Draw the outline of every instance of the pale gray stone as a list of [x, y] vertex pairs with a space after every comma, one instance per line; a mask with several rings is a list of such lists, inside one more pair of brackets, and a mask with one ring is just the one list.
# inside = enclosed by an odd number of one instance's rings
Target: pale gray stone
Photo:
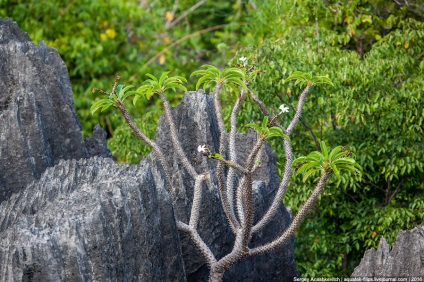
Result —
[[159, 174], [147, 159], [142, 165], [117, 165], [110, 159], [95, 157], [90, 159], [70, 160], [61, 160], [56, 166], [47, 168], [40, 178], [25, 189], [0, 205], [0, 281], [186, 281], [180, 245], [171, 203], [167, 193], [155, 178]]
[[371, 249], [366, 251], [360, 263], [355, 269], [351, 277], [419, 277], [424, 278], [424, 221], [421, 225], [411, 230], [399, 232], [396, 241], [391, 249], [386, 241], [382, 236], [378, 249]]
[[61, 159], [77, 159], [90, 157], [94, 155], [110, 156], [110, 152], [106, 145], [106, 136], [99, 133], [104, 129], [96, 129], [97, 140], [92, 137], [88, 148], [82, 138], [80, 125], [78, 117], [73, 107], [73, 100], [72, 91], [67, 69], [65, 64], [55, 49], [48, 47], [44, 44], [37, 45], [31, 42], [27, 34], [18, 29], [17, 24], [9, 19], [0, 19], [0, 165], [0, 203], [15, 193], [23, 189], [34, 180], [39, 178], [43, 171], [48, 167], [54, 166]]

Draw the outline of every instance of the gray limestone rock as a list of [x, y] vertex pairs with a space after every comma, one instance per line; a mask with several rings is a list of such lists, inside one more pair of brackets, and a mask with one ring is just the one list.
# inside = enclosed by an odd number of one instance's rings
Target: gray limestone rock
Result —
[[359, 265], [355, 269], [351, 277], [419, 277], [424, 278], [424, 221], [421, 225], [411, 230], [399, 232], [395, 243], [391, 251], [388, 244], [384, 238], [381, 238], [379, 246], [377, 250], [373, 249], [367, 250]]
[[[0, 203], [15, 193], [23, 189], [35, 179], [39, 178], [46, 168], [53, 166], [61, 159], [78, 159], [93, 156], [97, 150], [103, 156], [111, 156], [106, 146], [105, 138], [96, 138], [97, 142], [90, 141], [88, 150], [82, 138], [79, 120], [73, 106], [72, 90], [66, 66], [55, 49], [48, 47], [42, 42], [38, 46], [30, 41], [28, 35], [20, 30], [14, 21], [0, 18], [0, 163]], [[98, 149], [92, 148], [97, 143]]]
[[87, 158], [89, 158], [95, 156], [100, 156], [112, 158], [112, 154], [107, 146], [106, 140], [107, 134], [105, 130], [98, 124], [94, 127], [94, 128], [91, 136], [86, 138], [84, 141], [87, 152]]
[[179, 240], [170, 199], [163, 187], [160, 174], [149, 159], [137, 166], [117, 165], [110, 159], [95, 157], [90, 159], [70, 160], [61, 160], [56, 166], [48, 168], [40, 177], [25, 189], [0, 205], [0, 281], [165, 281], [186, 281]]

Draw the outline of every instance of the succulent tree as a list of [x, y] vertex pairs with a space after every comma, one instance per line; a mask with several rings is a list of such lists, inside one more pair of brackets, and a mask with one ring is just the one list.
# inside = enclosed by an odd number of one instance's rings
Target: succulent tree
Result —
[[[306, 87], [300, 95], [294, 116], [286, 128], [278, 122], [278, 118], [289, 110], [284, 105], [280, 106], [280, 112], [273, 116], [263, 102], [248, 88], [249, 80], [261, 71], [254, 70], [254, 66], [248, 66], [245, 58], [240, 58], [241, 64], [236, 68], [227, 68], [222, 71], [208, 64], [191, 75], [199, 77], [197, 88], [203, 85], [204, 90], [213, 86], [213, 103], [218, 123], [220, 134], [219, 152], [212, 152], [207, 144], [199, 144], [198, 151], [204, 156], [216, 160], [216, 171], [220, 198], [223, 209], [235, 238], [234, 247], [230, 253], [221, 258], [217, 258], [201, 237], [197, 230], [202, 199], [202, 183], [211, 179], [209, 173], [197, 173], [185, 154], [177, 136], [177, 130], [171, 112], [170, 105], [164, 93], [169, 90], [186, 90], [183, 84], [187, 81], [181, 77], [169, 77], [167, 72], [158, 79], [148, 73], [149, 78], [135, 91], [130, 91], [131, 86], [118, 85], [118, 77], [110, 93], [96, 89], [92, 90], [101, 92], [107, 96], [93, 104], [91, 111], [103, 110], [111, 106], [117, 107], [138, 138], [150, 146], [163, 167], [166, 176], [170, 181], [170, 169], [160, 148], [140, 130], [136, 126], [122, 102], [129, 96], [134, 96], [134, 104], [141, 95], [149, 99], [154, 95], [158, 95], [162, 102], [167, 123], [169, 124], [173, 147], [184, 167], [195, 181], [192, 207], [189, 222], [183, 222], [177, 218], [176, 220], [178, 229], [188, 234], [208, 264], [210, 271], [210, 281], [220, 281], [226, 271], [243, 258], [271, 251], [285, 242], [293, 235], [322, 192], [333, 171], [338, 177], [341, 171], [346, 170], [360, 174], [360, 168], [350, 156], [350, 152], [341, 146], [336, 147], [329, 154], [325, 142], [321, 142], [321, 152], [317, 151], [293, 161], [293, 156], [290, 137], [300, 118], [305, 100], [313, 85], [317, 83], [332, 84], [327, 77], [318, 76], [312, 77], [309, 73], [295, 72], [285, 80], [293, 80]], [[286, 160], [281, 182], [272, 203], [259, 221], [254, 223], [254, 210], [252, 186], [253, 173], [260, 165], [260, 152], [266, 141], [272, 137], [281, 138], [284, 148]], [[275, 215], [290, 181], [293, 169], [297, 165], [297, 173], [305, 172], [304, 181], [312, 174], [319, 173], [315, 188], [285, 231], [273, 241], [261, 246], [250, 248], [249, 244], [253, 235], [263, 229]], [[263, 113], [264, 117], [260, 125], [252, 123], [245, 125], [252, 128], [258, 133], [256, 142], [244, 165], [238, 162], [236, 151], [237, 114], [246, 97], [250, 97]], [[235, 91], [239, 94], [230, 116], [230, 131], [227, 135], [221, 108], [220, 94], [225, 91]], [[225, 172], [224, 166], [228, 166], [228, 172]], [[241, 180], [236, 182], [236, 175]], [[228, 160], [225, 156], [228, 151]]]

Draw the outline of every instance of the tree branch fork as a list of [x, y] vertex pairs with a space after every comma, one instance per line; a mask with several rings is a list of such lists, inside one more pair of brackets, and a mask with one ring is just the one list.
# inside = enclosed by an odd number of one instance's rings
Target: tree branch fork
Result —
[[[287, 228], [273, 241], [261, 246], [253, 248], [248, 247], [253, 234], [261, 231], [271, 220], [276, 213], [281, 203], [291, 177], [293, 156], [291, 144], [289, 140], [282, 138], [286, 157], [284, 172], [281, 182], [272, 203], [259, 221], [254, 224], [254, 203], [252, 185], [253, 174], [259, 166], [261, 151], [266, 141], [264, 136], [258, 136], [256, 141], [244, 165], [239, 164], [237, 159], [235, 138], [237, 127], [237, 114], [247, 95], [272, 122], [268, 126], [277, 126], [289, 137], [300, 119], [306, 97], [312, 87], [308, 85], [300, 95], [296, 111], [293, 118], [287, 128], [278, 123], [277, 119], [271, 115], [262, 101], [251, 91], [241, 90], [232, 110], [230, 120], [230, 130], [228, 137], [224, 124], [219, 96], [223, 87], [222, 83], [217, 83], [213, 94], [213, 105], [217, 118], [220, 136], [219, 155], [208, 153], [204, 155], [216, 160], [216, 174], [218, 181], [219, 195], [224, 212], [235, 238], [234, 246], [231, 252], [218, 260], [197, 231], [200, 211], [202, 204], [202, 183], [211, 181], [211, 176], [208, 172], [198, 173], [188, 159], [181, 146], [170, 105], [163, 93], [158, 93], [163, 104], [165, 117], [170, 129], [173, 148], [183, 166], [194, 180], [194, 186], [193, 199], [189, 222], [185, 223], [176, 219], [177, 226], [179, 230], [188, 234], [210, 268], [210, 274], [209, 281], [220, 281], [226, 271], [243, 258], [272, 251], [286, 242], [298, 228], [320, 195], [330, 175], [328, 172], [322, 174], [312, 193]], [[170, 166], [165, 159], [165, 155], [157, 144], [137, 128], [130, 115], [121, 102], [115, 104], [130, 127], [139, 139], [150, 146], [163, 167], [167, 181], [167, 190], [172, 194], [170, 185], [171, 181]], [[241, 178], [237, 186], [235, 179], [237, 174]], [[228, 146], [229, 159], [224, 158]], [[225, 174], [224, 166], [228, 166], [228, 173]]]

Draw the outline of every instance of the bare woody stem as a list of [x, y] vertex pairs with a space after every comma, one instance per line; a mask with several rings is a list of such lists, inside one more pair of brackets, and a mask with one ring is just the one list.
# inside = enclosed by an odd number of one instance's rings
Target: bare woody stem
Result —
[[[213, 264], [211, 268], [209, 281], [212, 282], [217, 282], [221, 281], [223, 274], [224, 273], [235, 264], [244, 257], [248, 256], [249, 253], [247, 249], [243, 249], [240, 244], [239, 244], [234, 247], [233, 251], [220, 259], [220, 260]], [[237, 241], [236, 239], [236, 243], [237, 245]]]
[[[274, 120], [273, 119], [271, 124], [270, 125], [276, 124], [276, 126], [280, 127], [285, 134], [290, 135], [300, 118], [303, 109], [304, 103], [306, 97], [309, 93], [312, 87], [313, 86], [308, 83], [307, 87], [304, 90], [300, 95], [299, 97], [299, 101], [297, 107], [294, 118], [292, 120], [287, 129], [286, 129], [279, 124], [279, 123]], [[269, 117], [270, 119], [271, 117], [270, 113], [267, 109], [264, 103], [251, 91], [249, 91], [250, 96], [254, 102], [258, 105], [264, 115]]]
[[[286, 157], [286, 161], [285, 166], [283, 177], [278, 190], [271, 205], [265, 214], [255, 226], [253, 227], [252, 232], [255, 233], [261, 230], [270, 221], [277, 211], [286, 190], [291, 176], [292, 170], [291, 164], [293, 160], [292, 148], [291, 147], [291, 142], [283, 138], [283, 143]], [[300, 95], [298, 105], [294, 117], [291, 122], [287, 130], [277, 122], [273, 119], [270, 123], [270, 126], [274, 124], [278, 127], [289, 136], [299, 121], [303, 108], [305, 99], [310, 91], [311, 87], [308, 85]], [[269, 116], [269, 112], [266, 107], [260, 99], [252, 92], [250, 92], [250, 96], [259, 107], [265, 116]]]
[[[250, 154], [247, 159], [246, 164], [246, 170], [250, 173], [244, 176], [241, 180], [239, 185], [237, 189], [236, 197], [237, 205], [237, 210], [242, 226], [245, 226], [245, 224], [250, 222], [250, 218], [245, 216], [253, 214], [253, 204], [250, 206], [248, 206], [246, 195], [246, 193], [251, 193], [245, 189], [251, 189], [251, 182], [249, 187], [249, 178], [251, 180], [251, 174], [253, 170], [254, 165], [254, 161], [258, 153], [263, 145], [265, 141], [265, 136], [260, 136]], [[251, 228], [249, 227], [249, 233]]]
[[283, 177], [273, 201], [271, 205], [265, 214], [253, 228], [251, 233], [256, 233], [262, 229], [267, 225], [277, 211], [280, 205], [283, 198], [291, 177], [292, 171], [292, 166], [293, 158], [291, 146], [291, 142], [283, 138], [284, 149], [285, 151], [286, 160]]
[[[261, 156], [261, 151], [259, 151], [257, 157], [256, 155], [255, 163], [251, 171], [253, 173], [259, 168], [262, 166], [260, 158]], [[263, 150], [263, 149], [264, 148], [260, 149]]]
[[314, 204], [317, 200], [319, 196], [322, 192], [331, 174], [330, 172], [324, 172], [316, 186], [316, 187], [308, 199], [303, 205], [292, 221], [287, 229], [283, 232], [281, 236], [272, 242], [267, 244], [250, 250], [249, 256], [260, 254], [270, 251], [280, 246], [288, 240], [294, 233], [299, 227], [305, 218], [308, 213], [312, 210]]
[[[243, 213], [246, 215], [246, 219], [242, 221], [242, 230], [237, 231], [237, 237], [235, 246], [232, 252], [213, 264], [211, 269], [209, 281], [221, 281], [224, 273], [234, 264], [244, 257], [267, 252], [279, 246], [289, 239], [292, 234], [296, 231], [312, 207], [323, 190], [330, 175], [330, 173], [326, 171], [320, 179], [315, 189], [300, 210], [292, 222], [279, 238], [269, 244], [249, 250], [247, 244], [250, 239], [251, 233], [249, 229], [252, 225], [249, 219], [250, 216], [248, 207], [253, 208], [253, 202], [247, 202], [249, 195], [244, 193], [239, 193], [245, 195], [246, 205], [247, 209]], [[253, 169], [252, 163], [264, 142], [265, 141], [260, 138], [249, 156], [247, 163], [247, 167], [251, 167]], [[240, 185], [247, 188], [246, 192], [253, 191], [247, 187], [250, 186], [251, 189], [251, 178], [247, 179], [252, 175], [248, 174], [242, 178]], [[241, 236], [241, 244], [238, 243]], [[291, 146], [287, 149], [291, 150]], [[287, 144], [290, 145], [289, 140]], [[291, 161], [289, 163], [291, 166]]]
[[[229, 157], [230, 161], [235, 162], [237, 161], [237, 157], [235, 147], [235, 138], [237, 127], [237, 114], [244, 99], [246, 95], [243, 87], [240, 91], [240, 95], [237, 99], [232, 111], [230, 119], [230, 129], [228, 147], [229, 153]], [[235, 170], [230, 167], [228, 172], [227, 179], [226, 187], [227, 196], [231, 211], [234, 211], [234, 197], [235, 175]]]
[[222, 115], [222, 111], [220, 102], [219, 97], [221, 91], [223, 86], [221, 83], [218, 83], [213, 93], [213, 101], [215, 112], [217, 116], [218, 128], [219, 126], [220, 134], [219, 154], [223, 155], [225, 154], [226, 136], [226, 130]]
[[201, 174], [196, 177], [195, 180], [194, 192], [192, 206], [190, 217], [189, 226], [194, 229], [196, 229], [198, 223], [200, 210], [202, 193], [202, 184], [204, 180], [210, 179], [210, 175], [208, 174]]
[[239, 185], [237, 189], [237, 213], [240, 219], [241, 224], [242, 228], [242, 232], [240, 235], [242, 238], [242, 248], [247, 248], [251, 235], [254, 213], [253, 202], [252, 181], [252, 177], [254, 162], [261, 148], [265, 142], [265, 136], [260, 136], [248, 157], [246, 163], [246, 169], [249, 173], [244, 176], [241, 180]]
[[159, 160], [164, 170], [166, 177], [169, 181], [171, 180], [170, 173], [170, 169], [162, 152], [155, 142], [150, 139], [137, 127], [128, 111], [125, 108], [123, 104], [119, 101], [117, 101], [115, 105], [119, 110], [123, 116], [125, 120], [130, 127], [138, 138], [153, 149], [153, 151]]
[[214, 271], [210, 273], [209, 282], [218, 282], [222, 281], [222, 280], [224, 273], [225, 272], [220, 272]]
[[180, 221], [177, 221], [177, 228], [180, 230], [185, 232], [189, 234], [192, 240], [195, 244], [198, 249], [206, 260], [206, 261], [210, 268], [216, 263], [216, 259], [212, 252], [201, 238], [196, 230], [188, 225]]
[[[253, 92], [249, 90], [249, 93], [251, 98], [259, 107], [264, 115], [265, 116], [269, 117], [267, 118], [272, 118], [270, 113], [267, 109], [265, 105]], [[269, 125], [272, 126], [274, 125], [278, 127], [282, 130], [284, 134], [288, 135], [288, 134], [285, 128], [280, 124], [276, 121], [274, 121], [271, 123], [270, 121]]]
[[186, 156], [182, 149], [181, 145], [178, 139], [177, 131], [176, 130], [174, 121], [172, 116], [170, 107], [169, 103], [163, 93], [159, 93], [159, 95], [163, 103], [165, 112], [165, 115], [169, 125], [171, 134], [171, 138], [173, 145], [173, 146], [177, 153], [184, 166], [192, 177], [195, 178], [197, 177], [197, 174], [194, 168], [189, 161]]
[[[218, 162], [217, 167], [217, 172], [218, 184], [220, 195], [221, 200], [224, 211], [234, 234], [236, 231], [239, 227], [239, 224], [232, 209], [230, 207], [227, 196], [225, 185], [224, 166], [224, 162]], [[217, 84], [213, 93], [213, 99], [214, 107], [217, 118], [220, 135], [219, 153], [223, 156], [225, 156], [226, 131], [222, 115], [222, 111], [220, 102], [219, 97], [220, 92], [223, 86], [222, 83], [217, 83]]]
[[246, 168], [249, 173], [243, 178], [245, 178], [243, 183], [242, 192], [243, 197], [241, 202], [243, 206], [244, 220], [242, 226], [242, 231], [241, 235], [242, 239], [242, 248], [247, 251], [248, 246], [251, 236], [251, 232], [253, 224], [254, 214], [254, 210], [252, 185], [252, 171], [254, 166], [254, 162], [259, 152], [265, 141], [266, 137], [261, 135], [257, 141], [255, 145], [247, 159], [246, 164]]
[[293, 118], [290, 124], [287, 129], [287, 133], [289, 136], [298, 122], [302, 113], [303, 108], [306, 96], [308, 95], [310, 91], [312, 86], [308, 85], [301, 94], [298, 102], [297, 109]]
[[246, 164], [246, 168], [249, 172], [253, 169], [254, 165], [254, 160], [255, 162], [256, 157], [264, 143], [265, 143], [266, 137], [261, 135], [257, 141], [255, 145], [247, 159]]
[[245, 187], [245, 183], [246, 179], [245, 177], [242, 177], [239, 183], [236, 193], [236, 208], [238, 217], [240, 221], [240, 223], [243, 227], [245, 220], [245, 211], [244, 213], [245, 208], [243, 198], [243, 187]]
[[284, 113], [282, 112], [279, 113], [272, 118], [270, 122], [269, 120], [268, 127], [270, 127], [275, 126], [276, 122], [281, 115]]
[[250, 174], [245, 176], [245, 184], [243, 188], [243, 200], [245, 208], [244, 213], [245, 211], [245, 219], [242, 226], [241, 236], [242, 238], [242, 246], [243, 251], [247, 251], [249, 242], [251, 238], [251, 232], [253, 224], [254, 214], [253, 192], [252, 189], [252, 175]]
[[270, 117], [270, 113], [267, 109], [264, 103], [250, 90], [249, 89], [249, 93], [251, 98], [259, 107], [264, 115]]
[[[239, 164], [235, 162], [231, 161], [221, 158], [219, 158], [211, 156], [212, 159], [215, 159], [221, 162], [222, 162], [230, 168], [230, 169], [235, 170], [242, 174], [246, 174], [249, 172], [246, 169]], [[228, 183], [228, 178], [227, 181]]]

